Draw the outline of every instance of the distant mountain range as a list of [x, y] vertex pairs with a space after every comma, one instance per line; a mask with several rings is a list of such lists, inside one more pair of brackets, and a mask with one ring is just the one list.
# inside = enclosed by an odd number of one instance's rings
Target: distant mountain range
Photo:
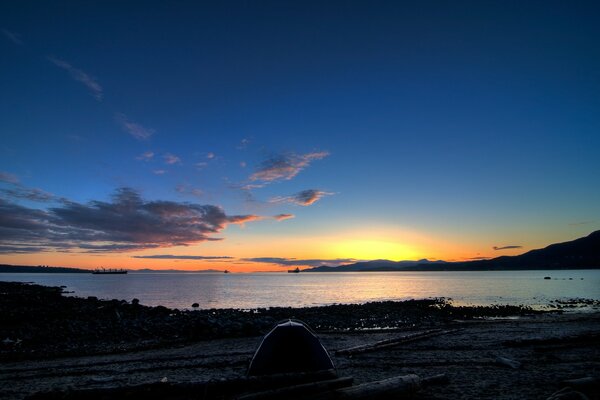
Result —
[[600, 231], [595, 231], [588, 236], [567, 242], [553, 244], [541, 249], [532, 250], [519, 256], [502, 256], [492, 259], [460, 262], [430, 261], [426, 259], [414, 261], [400, 261], [378, 260], [354, 263], [335, 267], [327, 266], [322, 266], [306, 269], [301, 272], [353, 272], [390, 271], [437, 271], [524, 270], [559, 269], [600, 269]]

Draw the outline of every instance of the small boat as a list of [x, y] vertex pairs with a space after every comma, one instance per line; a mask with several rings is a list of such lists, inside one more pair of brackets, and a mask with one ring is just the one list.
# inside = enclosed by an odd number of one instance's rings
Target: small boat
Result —
[[230, 273], [230, 271], [226, 270], [222, 271], [226, 274]]
[[335, 370], [333, 362], [327, 351], [316, 336], [304, 322], [297, 320], [289, 319], [279, 323], [263, 338], [252, 359], [246, 375], [255, 376], [282, 373], [309, 372], [328, 370]]
[[299, 273], [300, 271], [300, 270], [298, 267], [292, 270], [288, 270], [287, 272], [290, 273]]
[[110, 269], [100, 268], [92, 271], [92, 274], [127, 274], [128, 271], [124, 269]]

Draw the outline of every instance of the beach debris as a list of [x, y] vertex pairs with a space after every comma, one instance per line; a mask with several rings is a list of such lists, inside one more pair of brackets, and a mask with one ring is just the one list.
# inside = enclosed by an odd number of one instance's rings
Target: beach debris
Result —
[[166, 377], [164, 377], [160, 379], [161, 384], [162, 383], [166, 383], [168, 382], [168, 378]]
[[513, 369], [518, 369], [522, 366], [521, 362], [504, 357], [498, 356], [495, 359], [495, 363], [509, 367]]
[[429, 330], [406, 335], [399, 337], [380, 341], [369, 344], [361, 345], [335, 351], [336, 355], [348, 355], [378, 350], [395, 346], [405, 343], [424, 339], [436, 336], [448, 334], [457, 332], [459, 329], [446, 330], [438, 329], [432, 329], [434, 330]]

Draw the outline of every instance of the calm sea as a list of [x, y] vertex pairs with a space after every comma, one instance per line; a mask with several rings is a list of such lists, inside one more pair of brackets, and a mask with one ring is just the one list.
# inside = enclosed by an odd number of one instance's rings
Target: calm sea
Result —
[[[0, 273], [0, 281], [32, 282], [44, 285], [59, 286], [63, 285], [76, 296], [94, 296], [105, 299], [139, 299], [143, 305], [161, 305], [173, 308], [190, 308], [191, 304], [197, 302], [201, 308], [250, 308], [280, 306], [300, 307], [338, 303], [358, 303], [381, 300], [399, 300], [438, 297], [452, 298], [455, 304], [487, 305], [492, 304], [525, 304], [533, 306], [547, 305], [552, 300], [561, 300], [577, 298], [600, 300], [600, 270], [572, 270], [566, 271], [440, 272], [304, 273], [297, 274], [277, 273], [225, 274], [221, 273], [132, 273], [123, 275], [61, 274], [26, 273]], [[550, 276], [552, 280], [545, 280], [544, 276]]]

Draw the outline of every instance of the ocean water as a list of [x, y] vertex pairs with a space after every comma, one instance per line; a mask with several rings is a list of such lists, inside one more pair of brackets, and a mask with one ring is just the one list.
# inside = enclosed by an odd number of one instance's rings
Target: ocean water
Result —
[[[370, 301], [418, 299], [436, 297], [450, 298], [458, 305], [522, 304], [538, 307], [547, 305], [551, 301], [578, 298], [600, 300], [600, 270], [571, 270], [565, 271], [439, 272], [376, 272], [364, 273], [348, 272], [326, 273], [251, 273], [247, 274], [199, 273], [131, 273], [124, 275], [60, 274], [30, 273], [0, 273], [0, 281], [32, 282], [44, 285], [63, 286], [75, 296], [94, 296], [104, 299], [123, 299], [129, 301], [137, 297], [142, 305], [161, 305], [172, 308], [187, 309], [197, 302], [201, 308], [249, 308], [284, 306], [298, 307], [344, 303], [362, 303]], [[552, 280], [545, 280], [544, 276], [550, 276]]]

